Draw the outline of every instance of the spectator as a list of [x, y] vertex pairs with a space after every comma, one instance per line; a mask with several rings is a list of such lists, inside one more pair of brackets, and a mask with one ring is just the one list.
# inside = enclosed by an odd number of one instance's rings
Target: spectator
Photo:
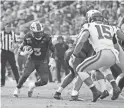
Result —
[[108, 20], [110, 25], [116, 25], [117, 22], [116, 21], [112, 15], [108, 17], [110, 18]]
[[120, 27], [121, 26], [124, 15], [124, 2], [121, 2], [120, 4], [120, 8], [118, 10], [118, 26]]
[[34, 15], [32, 10], [28, 10], [26, 21], [26, 22], [30, 22], [30, 21], [34, 20]]
[[66, 76], [69, 72], [69, 71], [65, 63], [64, 58], [65, 53], [68, 48], [67, 44], [64, 42], [64, 38], [61, 36], [60, 35], [57, 39], [58, 43], [56, 44], [55, 45], [55, 56], [56, 64], [57, 68], [56, 66], [57, 70], [57, 78], [58, 82], [61, 82], [61, 73], [60, 75], [61, 69], [61, 67], [62, 65], [65, 71]]

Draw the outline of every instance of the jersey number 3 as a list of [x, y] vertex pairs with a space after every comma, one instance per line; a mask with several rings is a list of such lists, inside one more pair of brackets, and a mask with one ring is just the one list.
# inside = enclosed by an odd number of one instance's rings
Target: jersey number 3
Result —
[[96, 28], [98, 32], [99, 37], [97, 38], [101, 39], [105, 39], [104, 38], [112, 40], [112, 36], [110, 31], [110, 27], [103, 25], [95, 25]]
[[36, 56], [40, 56], [41, 55], [41, 51], [40, 50], [42, 49], [38, 48], [34, 48], [34, 53]]

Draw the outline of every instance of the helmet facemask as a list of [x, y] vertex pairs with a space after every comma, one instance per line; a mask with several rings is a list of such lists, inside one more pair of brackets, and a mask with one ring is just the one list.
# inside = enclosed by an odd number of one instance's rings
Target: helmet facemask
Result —
[[43, 32], [44, 34], [43, 25], [38, 21], [34, 22], [33, 22], [30, 27], [30, 29], [33, 33], [34, 37], [38, 40], [40, 40], [42, 37]]
[[34, 38], [38, 40], [40, 40], [42, 37], [43, 32], [33, 32]]
[[98, 21], [103, 21], [103, 17], [101, 16], [94, 16], [91, 21], [91, 22]]

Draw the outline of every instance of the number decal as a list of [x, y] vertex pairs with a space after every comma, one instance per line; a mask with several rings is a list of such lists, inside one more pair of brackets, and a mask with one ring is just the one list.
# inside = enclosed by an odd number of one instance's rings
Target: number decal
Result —
[[99, 37], [99, 39], [103, 39], [104, 37], [103, 36], [99, 25], [95, 25], [95, 26], [97, 29]]
[[99, 39], [104, 39], [104, 38], [112, 40], [112, 36], [110, 32], [110, 27], [103, 25], [102, 24], [100, 29], [100, 25], [95, 25], [95, 26], [97, 29], [99, 37]]
[[34, 48], [34, 53], [36, 56], [40, 56], [41, 54], [41, 49], [39, 48]]

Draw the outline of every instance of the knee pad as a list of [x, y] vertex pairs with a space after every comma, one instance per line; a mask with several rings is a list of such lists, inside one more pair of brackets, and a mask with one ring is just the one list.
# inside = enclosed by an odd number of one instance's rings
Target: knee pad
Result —
[[90, 77], [88, 73], [86, 72], [79, 72], [78, 74], [82, 80], [83, 81], [86, 79]]

